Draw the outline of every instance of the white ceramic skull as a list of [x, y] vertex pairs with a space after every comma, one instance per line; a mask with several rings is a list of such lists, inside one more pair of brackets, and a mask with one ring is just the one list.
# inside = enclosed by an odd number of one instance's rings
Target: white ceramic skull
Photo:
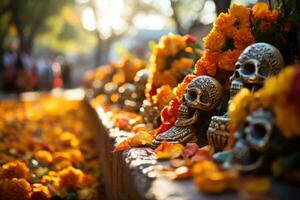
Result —
[[252, 91], [256, 91], [258, 89], [262, 86], [265, 79], [270, 76], [277, 74], [284, 65], [283, 57], [277, 48], [269, 44], [265, 43], [256, 43], [247, 47], [241, 54], [235, 66], [235, 71], [233, 75], [230, 79], [231, 79], [231, 96], [234, 96], [242, 87], [246, 87]]
[[[235, 70], [231, 78], [230, 97], [229, 104], [231, 99], [236, 95], [241, 88], [248, 88], [252, 92], [256, 91], [263, 86], [263, 83], [267, 77], [277, 74], [284, 65], [283, 58], [281, 54], [277, 48], [269, 44], [265, 43], [256, 43], [247, 47], [241, 54], [235, 66]], [[226, 146], [229, 133], [228, 128], [228, 124], [229, 120], [227, 113], [222, 116], [213, 116], [210, 123], [207, 134], [208, 140], [210, 145], [214, 146], [215, 150], [223, 150]]]
[[208, 111], [215, 107], [216, 105], [219, 101], [222, 95], [222, 87], [219, 82], [215, 79], [211, 77], [207, 76], [199, 76], [190, 82], [187, 87], [186, 92], [183, 97], [188, 107], [189, 107], [206, 111]]
[[236, 142], [232, 150], [233, 154], [231, 161], [233, 165], [237, 167], [240, 171], [245, 172], [255, 172], [262, 171], [266, 166], [268, 169], [269, 160], [279, 155], [283, 152], [284, 144], [283, 146], [285, 140], [282, 135], [278, 130], [275, 125], [274, 119], [272, 113], [268, 110], [263, 109], [259, 109], [247, 117], [244, 124], [239, 131], [236, 132], [235, 135]]
[[[207, 76], [199, 76], [190, 82], [187, 87], [179, 107], [177, 119], [173, 127], [157, 136], [152, 142], [153, 146], [158, 146], [164, 139], [170, 143], [180, 143], [184, 144], [191, 141], [191, 140], [195, 139], [194, 129], [193, 125], [200, 126], [204, 124], [204, 121], [209, 120], [212, 114], [209, 114], [216, 106], [219, 102], [221, 98], [222, 94], [222, 87], [220, 83], [215, 79], [211, 77]], [[202, 117], [201, 125], [197, 124], [196, 125], [198, 118]], [[207, 141], [206, 141], [202, 142], [207, 144]], [[204, 135], [206, 131], [205, 128]]]

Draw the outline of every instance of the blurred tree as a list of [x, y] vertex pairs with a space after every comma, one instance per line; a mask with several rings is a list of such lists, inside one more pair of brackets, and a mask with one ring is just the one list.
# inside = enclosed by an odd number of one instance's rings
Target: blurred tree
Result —
[[219, 13], [224, 12], [230, 7], [231, 0], [170, 0], [173, 13], [172, 17], [174, 20], [177, 32], [181, 34], [185, 34], [190, 33], [195, 29], [207, 24], [210, 24]]
[[[140, 8], [139, 0], [127, 0], [125, 5], [125, 1], [111, 1], [110, 3], [102, 1], [92, 0], [89, 3], [89, 5], [92, 9], [95, 18], [96, 28], [94, 32], [96, 35], [97, 39], [96, 56], [95, 54], [96, 61], [96, 65], [108, 63], [109, 54], [111, 46], [112, 46], [113, 42], [122, 37], [132, 26], [133, 18], [137, 12]], [[106, 17], [110, 15], [112, 17]]]
[[50, 0], [52, 1], [44, 0], [1, 0], [0, 7], [0, 22], [1, 26], [0, 31], [0, 41], [3, 50], [3, 42], [7, 36], [8, 31], [11, 26], [15, 26], [17, 37], [19, 41], [19, 52], [25, 52], [30, 54], [32, 50], [34, 44], [34, 40], [37, 34], [44, 31], [48, 31], [45, 27], [45, 22], [49, 17], [54, 15], [58, 13], [63, 6], [68, 3], [72, 3], [74, 0]]
[[15, 26], [16, 26], [17, 34], [19, 41], [19, 48], [20, 52], [31, 53], [34, 42], [35, 36], [41, 31], [45, 31], [44, 27], [46, 19], [50, 16], [57, 14], [62, 7], [67, 3], [71, 3], [71, 0], [50, 0], [52, 1], [44, 0], [11, 0], [9, 5], [12, 16], [12, 20]]
[[6, 39], [8, 35], [11, 22], [11, 14], [8, 12], [9, 8], [9, 0], [1, 0], [0, 3], [0, 55], [3, 55], [5, 49], [4, 47], [5, 39]]

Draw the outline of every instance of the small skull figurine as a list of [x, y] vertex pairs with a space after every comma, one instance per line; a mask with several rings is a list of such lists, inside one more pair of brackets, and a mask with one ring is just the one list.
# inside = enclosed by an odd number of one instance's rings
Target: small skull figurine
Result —
[[230, 163], [237, 168], [242, 172], [247, 173], [268, 173], [271, 167], [269, 166], [274, 158], [278, 158], [281, 156], [287, 156], [289, 151], [290, 153], [295, 146], [295, 142], [287, 139], [282, 135], [278, 129], [275, 124], [275, 120], [271, 111], [264, 109], [259, 109], [247, 117], [243, 126], [235, 134], [236, 142], [232, 150], [232, 155], [230, 159]]
[[143, 101], [145, 98], [144, 90], [146, 85], [149, 74], [149, 72], [146, 68], [142, 70], [138, 71], [134, 79], [134, 83], [126, 83], [121, 86], [118, 91], [119, 91], [119, 96], [120, 96], [119, 100], [119, 104], [126, 110], [135, 112], [139, 110], [142, 105]]
[[187, 87], [186, 91], [180, 105], [178, 112], [178, 116], [174, 126], [167, 131], [157, 136], [153, 141], [153, 146], [158, 146], [164, 139], [170, 143], [180, 143], [184, 144], [191, 141], [195, 136], [194, 134], [195, 130], [193, 125], [197, 125], [197, 120], [203, 115], [213, 110], [219, 102], [221, 98], [222, 94], [222, 87], [219, 82], [215, 79], [211, 77], [207, 76], [199, 76], [190, 82]]
[[[247, 88], [251, 91], [254, 92], [261, 88], [265, 79], [270, 76], [277, 74], [284, 65], [283, 58], [281, 54], [277, 48], [269, 44], [265, 43], [256, 43], [247, 47], [241, 54], [235, 66], [235, 70], [231, 78], [230, 98], [229, 103], [234, 95], [242, 88]], [[207, 133], [208, 140], [210, 145], [214, 146], [215, 150], [223, 150], [227, 143], [228, 135], [228, 125], [229, 119], [226, 112], [223, 116], [213, 116], [210, 123]]]
[[143, 96], [144, 94], [145, 86], [146, 86], [149, 75], [149, 70], [147, 69], [143, 69], [139, 71], [138, 71], [135, 76], [134, 79], [134, 84], [136, 85], [137, 89], [137, 91], [142, 93]]

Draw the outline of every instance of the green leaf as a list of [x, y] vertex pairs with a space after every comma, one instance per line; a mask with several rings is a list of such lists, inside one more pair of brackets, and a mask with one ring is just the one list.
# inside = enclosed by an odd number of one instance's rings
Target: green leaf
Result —
[[121, 43], [120, 44], [119, 42], [115, 44], [114, 48], [117, 55], [120, 56], [125, 53], [126, 53], [126, 52]]
[[151, 52], [152, 54], [157, 44], [152, 40], [151, 41], [150, 40], [148, 44]]

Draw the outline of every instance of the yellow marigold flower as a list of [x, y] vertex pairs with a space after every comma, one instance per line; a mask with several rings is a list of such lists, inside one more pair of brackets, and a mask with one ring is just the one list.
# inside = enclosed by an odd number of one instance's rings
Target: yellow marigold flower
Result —
[[197, 77], [196, 75], [190, 74], [186, 76], [183, 81], [179, 84], [178, 85], [173, 91], [173, 92], [177, 98], [181, 99], [183, 96], [185, 92], [185, 90], [187, 86], [193, 79]]
[[82, 161], [84, 161], [84, 157], [81, 151], [77, 149], [71, 149], [67, 151], [69, 153], [71, 161], [74, 163], [84, 162]]
[[180, 71], [178, 70], [182, 69], [191, 69], [191, 68], [193, 64], [193, 60], [189, 58], [182, 57], [182, 58], [176, 60], [172, 62], [172, 70]]
[[203, 39], [204, 44], [204, 48], [211, 51], [221, 51], [221, 50], [225, 45], [226, 38], [224, 34], [223, 33], [218, 31], [214, 29], [212, 29], [209, 34], [205, 37]]
[[268, 107], [272, 105], [273, 104], [280, 104], [285, 103], [286, 97], [287, 97], [291, 87], [295, 70], [293, 67], [288, 67], [281, 71], [279, 75], [270, 77], [266, 80], [262, 89], [255, 93], [255, 96], [260, 99], [263, 99], [262, 103], [264, 107]]
[[229, 105], [228, 110], [230, 121], [229, 127], [230, 127], [231, 132], [233, 132], [237, 130], [242, 124], [243, 123], [246, 116], [252, 111], [251, 107], [251, 103], [254, 102], [254, 97], [247, 88], [243, 88], [234, 96], [230, 104]]
[[173, 95], [172, 88], [168, 85], [164, 85], [158, 89], [156, 95], [152, 97], [153, 99], [154, 104], [159, 105], [157, 106], [161, 109], [168, 104], [171, 100], [175, 98], [174, 93]]
[[159, 81], [161, 86], [162, 85], [167, 85], [173, 88], [177, 86], [177, 81], [176, 74], [177, 76], [176, 72], [175, 75], [173, 70], [167, 70], [163, 72], [162, 72], [160, 76], [161, 79]]
[[60, 186], [65, 188], [69, 191], [71, 191], [75, 189], [80, 187], [81, 186], [84, 175], [84, 174], [80, 169], [76, 169], [72, 167], [68, 167], [68, 168], [62, 170], [58, 172], [59, 182]]
[[64, 160], [70, 160], [70, 154], [69, 154], [66, 152], [60, 151], [58, 151], [54, 153], [53, 156], [53, 162], [58, 162]]
[[79, 144], [79, 141], [77, 137], [73, 134], [69, 132], [65, 132], [61, 134], [60, 139], [61, 144], [65, 147], [67, 147], [78, 148]]
[[30, 200], [31, 187], [29, 183], [24, 179], [20, 179], [14, 178], [13, 179], [5, 181], [5, 182], [2, 187], [1, 195], [1, 199], [10, 200]]
[[53, 170], [58, 171], [66, 168], [70, 166], [72, 166], [72, 162], [69, 160], [63, 160], [53, 163]]
[[262, 89], [258, 91], [255, 95], [261, 102], [262, 106], [272, 109], [275, 114], [276, 124], [280, 130], [281, 130], [285, 137], [290, 138], [296, 135], [299, 135], [299, 128], [300, 118], [298, 110], [293, 107], [289, 102], [289, 93], [291, 89], [294, 78], [294, 76], [296, 69], [295, 67], [288, 67], [284, 69], [276, 76], [271, 77], [266, 80]]
[[45, 184], [49, 184], [55, 187], [58, 187], [59, 185], [59, 178], [57, 172], [53, 171], [49, 171], [47, 175], [45, 175], [40, 179], [40, 183]]
[[36, 154], [34, 155], [36, 159], [45, 163], [51, 163], [53, 160], [53, 158], [50, 152], [48, 151], [42, 150], [40, 150], [34, 153]]
[[14, 159], [15, 161], [15, 158], [4, 153], [0, 153], [0, 164], [1, 164], [13, 161]]
[[48, 187], [41, 184], [33, 184], [33, 186], [32, 190], [33, 190], [31, 194], [31, 200], [47, 200], [51, 199], [51, 195], [49, 190]]
[[1, 173], [1, 178], [4, 179], [21, 178], [27, 179], [29, 176], [29, 169], [26, 165], [26, 164], [20, 161], [16, 160], [17, 161], [14, 161], [7, 163], [2, 166]]

